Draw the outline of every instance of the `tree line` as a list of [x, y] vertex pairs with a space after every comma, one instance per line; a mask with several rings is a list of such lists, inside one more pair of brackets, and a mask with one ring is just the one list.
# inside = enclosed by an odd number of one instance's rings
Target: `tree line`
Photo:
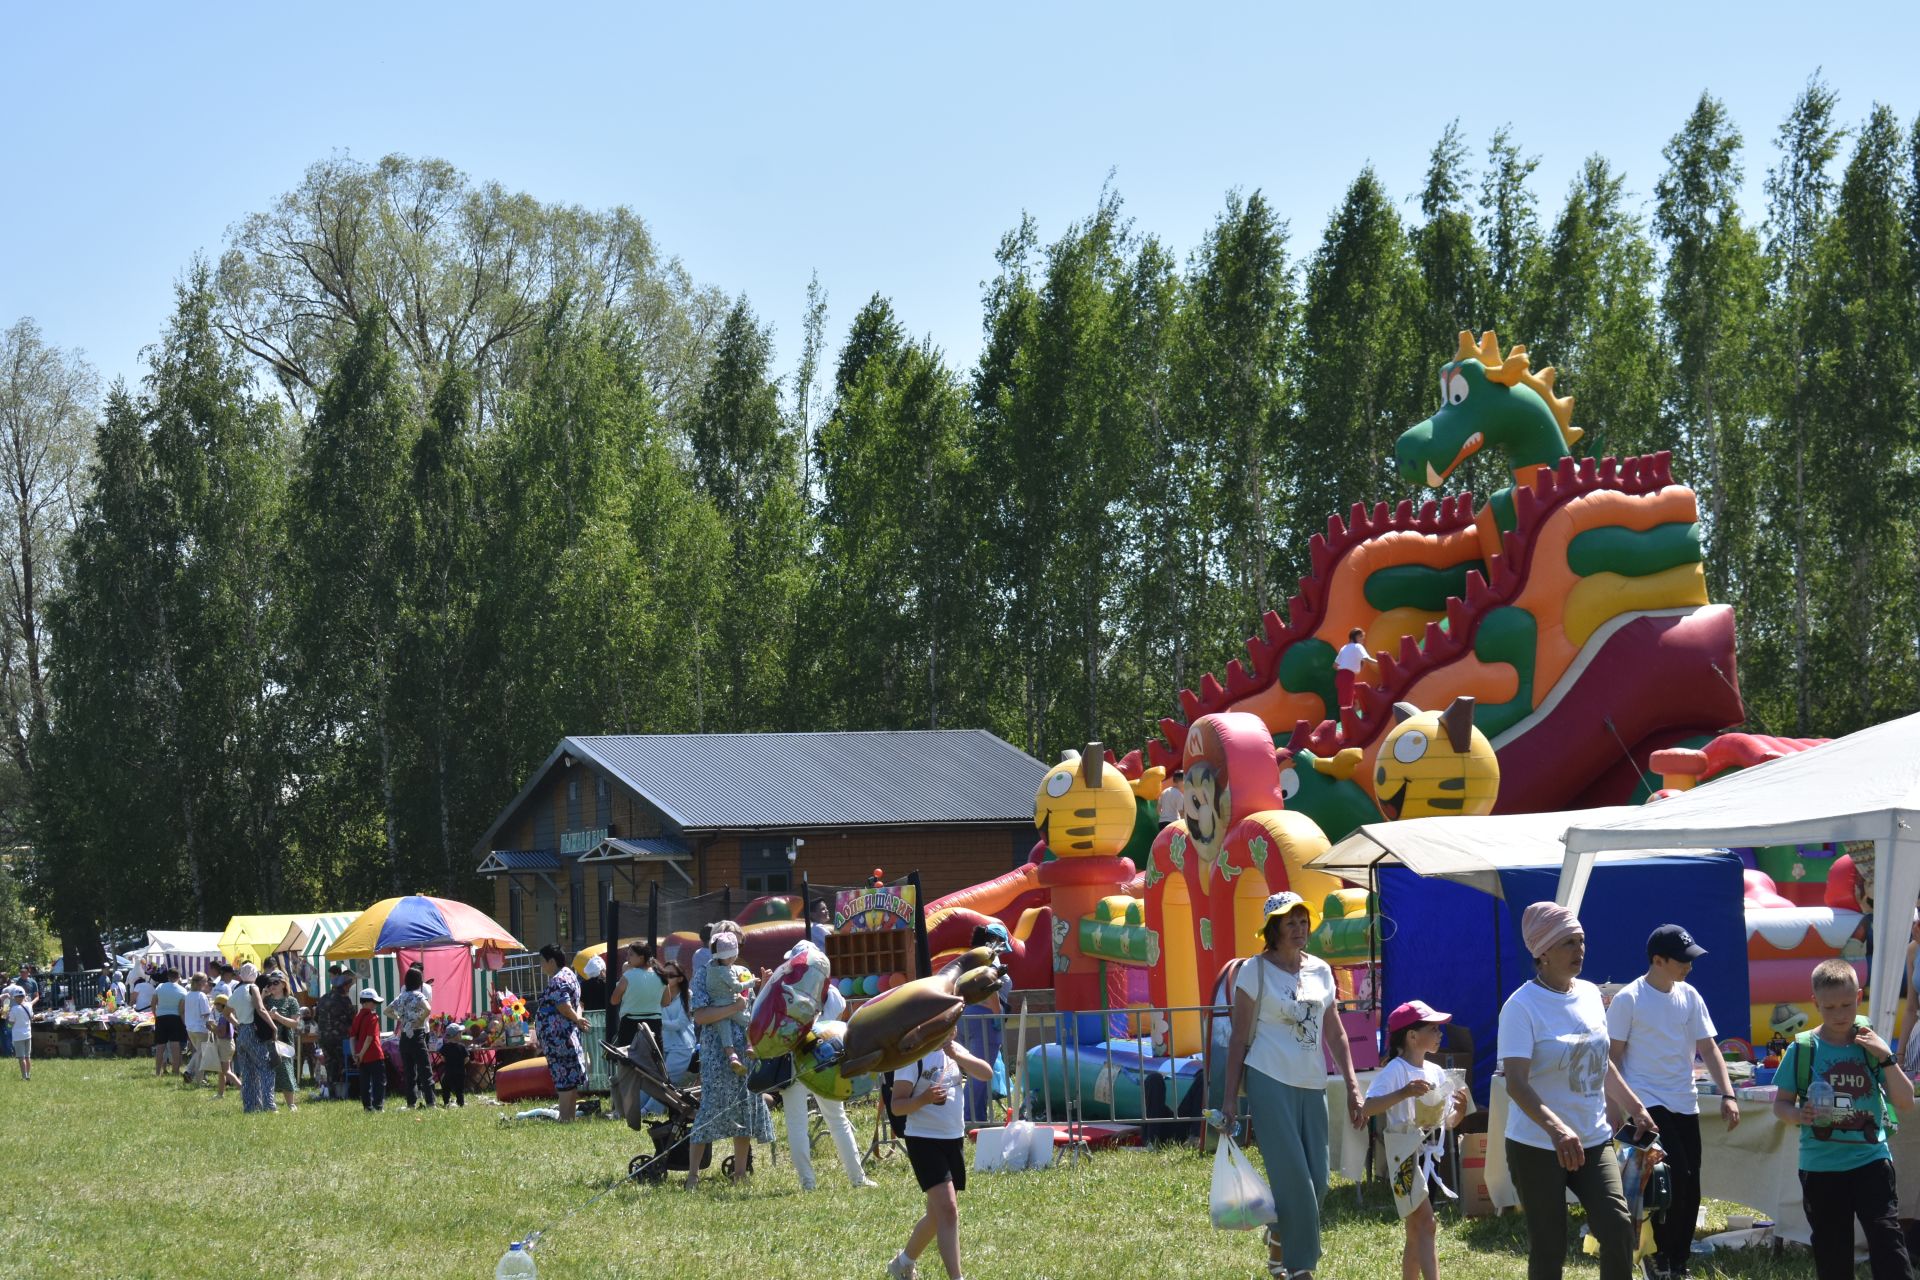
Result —
[[[1644, 197], [1604, 156], [1587, 158], [1556, 208], [1541, 209], [1527, 147], [1502, 128], [1477, 152], [1452, 124], [1405, 201], [1365, 167], [1309, 246], [1263, 192], [1233, 193], [1188, 255], [1131, 221], [1116, 191], [1051, 238], [1026, 217], [1000, 239], [983, 292], [979, 362], [962, 370], [876, 294], [830, 343], [828, 300], [815, 285], [790, 369], [748, 302], [699, 285], [631, 213], [545, 204], [430, 160], [324, 161], [269, 209], [238, 222], [218, 260], [190, 263], [140, 381], [98, 392], [84, 363], [20, 321], [0, 345], [0, 693], [7, 715], [0, 816], [12, 834], [0, 919], [21, 893], [75, 950], [108, 929], [216, 926], [234, 911], [353, 906], [396, 891], [474, 892], [472, 842], [562, 734], [985, 727], [1042, 756], [1089, 739], [1138, 745], [1288, 597], [1330, 512], [1406, 494], [1391, 470], [1394, 437], [1427, 414], [1458, 329], [1494, 329], [1560, 369], [1593, 456], [1673, 449], [1678, 477], [1699, 491], [1711, 597], [1734, 604], [1751, 728], [1836, 735], [1912, 709], [1920, 692], [1920, 540], [1913, 491], [1920, 426], [1920, 129], [1879, 104], [1851, 123], [1817, 76], [1792, 103], [1766, 157], [1765, 209], [1741, 208], [1747, 140], [1710, 94], [1680, 124]], [[1505, 481], [1499, 458], [1479, 456], [1453, 482], [1483, 495]]]

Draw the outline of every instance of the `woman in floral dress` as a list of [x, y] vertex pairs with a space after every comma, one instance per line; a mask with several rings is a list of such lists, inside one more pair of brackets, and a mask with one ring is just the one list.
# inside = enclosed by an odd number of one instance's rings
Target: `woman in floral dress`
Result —
[[698, 1185], [700, 1168], [710, 1143], [730, 1137], [733, 1143], [733, 1180], [741, 1181], [749, 1174], [751, 1155], [750, 1142], [772, 1143], [773, 1137], [770, 1113], [764, 1098], [747, 1090], [746, 1077], [731, 1069], [728, 1058], [730, 1045], [725, 1023], [746, 1009], [746, 1000], [738, 999], [727, 1005], [709, 1004], [706, 983], [698, 981], [691, 983], [691, 1016], [698, 1030], [701, 1092], [700, 1105], [690, 1133], [688, 1190]]
[[590, 1025], [581, 1011], [581, 988], [578, 978], [569, 966], [564, 951], [550, 943], [541, 949], [542, 965], [547, 982], [538, 1000], [535, 1018], [536, 1031], [555, 1085], [561, 1122], [570, 1122], [574, 1117], [578, 1092], [587, 1082], [587, 1063], [579, 1033]]

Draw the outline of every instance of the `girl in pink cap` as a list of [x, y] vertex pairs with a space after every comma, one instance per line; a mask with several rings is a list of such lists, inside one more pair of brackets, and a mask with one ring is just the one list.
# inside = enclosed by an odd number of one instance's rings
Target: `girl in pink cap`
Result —
[[1430, 1185], [1452, 1200], [1455, 1194], [1439, 1180], [1437, 1170], [1446, 1132], [1472, 1105], [1464, 1086], [1445, 1096], [1446, 1073], [1428, 1057], [1439, 1050], [1445, 1025], [1453, 1017], [1416, 1000], [1396, 1006], [1387, 1019], [1392, 1057], [1373, 1080], [1361, 1111], [1364, 1117], [1385, 1115], [1384, 1141], [1392, 1195], [1407, 1230], [1401, 1270], [1403, 1280], [1437, 1280], [1437, 1222], [1432, 1203]]

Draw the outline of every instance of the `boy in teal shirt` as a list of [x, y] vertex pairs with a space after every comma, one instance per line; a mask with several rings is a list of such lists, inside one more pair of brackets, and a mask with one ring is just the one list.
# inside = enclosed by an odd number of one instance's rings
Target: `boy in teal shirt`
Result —
[[1815, 1031], [1798, 1036], [1785, 1052], [1775, 1076], [1774, 1114], [1784, 1123], [1800, 1125], [1799, 1170], [1818, 1280], [1849, 1280], [1853, 1275], [1853, 1219], [1857, 1216], [1868, 1240], [1872, 1280], [1911, 1280], [1912, 1273], [1902, 1230], [1887, 1136], [1891, 1110], [1908, 1111], [1915, 1101], [1914, 1087], [1886, 1045], [1864, 1020], [1857, 1020], [1860, 991], [1852, 965], [1841, 959], [1821, 961], [1812, 974], [1812, 994], [1822, 1022]]

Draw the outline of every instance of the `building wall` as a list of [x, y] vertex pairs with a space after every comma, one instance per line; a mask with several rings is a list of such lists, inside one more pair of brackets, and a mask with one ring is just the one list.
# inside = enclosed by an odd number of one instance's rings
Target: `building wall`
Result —
[[[937, 827], [807, 833], [788, 886], [797, 890], [801, 874], [816, 885], [861, 885], [876, 866], [890, 882], [917, 869], [928, 901], [1001, 874], [1025, 859], [1037, 836], [1029, 825], [982, 827]], [[643, 921], [651, 885], [658, 883], [663, 901], [692, 893], [680, 877], [663, 864], [587, 864], [581, 868], [585, 884], [584, 940], [589, 943], [603, 938], [602, 894], [610, 886], [616, 901], [636, 907], [635, 921]], [[696, 885], [702, 893], [742, 884], [741, 836], [725, 835], [709, 840], [694, 839]], [[509, 879], [517, 879], [522, 888], [523, 928], [519, 938], [530, 950], [555, 940], [550, 919], [536, 909], [538, 877], [526, 875], [494, 877], [494, 917], [506, 925], [510, 920]], [[564, 893], [569, 883], [565, 867], [549, 875]], [[623, 917], [622, 934], [644, 932], [644, 925], [630, 925]], [[763, 844], [770, 836], [746, 836], [748, 844]], [[613, 811], [617, 823], [619, 793], [616, 788]], [[787, 837], [771, 837], [784, 846]], [[565, 947], [576, 939], [558, 939]]]
[[[862, 885], [876, 866], [889, 882], [917, 869], [928, 901], [1001, 874], [1024, 860], [1037, 837], [1030, 824], [980, 827], [940, 826], [807, 833], [792, 870], [791, 887], [797, 888], [802, 874], [813, 884]], [[724, 834], [707, 847], [702, 864], [704, 892], [742, 883], [742, 838]], [[748, 843], [759, 843], [765, 837], [749, 836]], [[784, 846], [787, 837], [776, 837]]]

